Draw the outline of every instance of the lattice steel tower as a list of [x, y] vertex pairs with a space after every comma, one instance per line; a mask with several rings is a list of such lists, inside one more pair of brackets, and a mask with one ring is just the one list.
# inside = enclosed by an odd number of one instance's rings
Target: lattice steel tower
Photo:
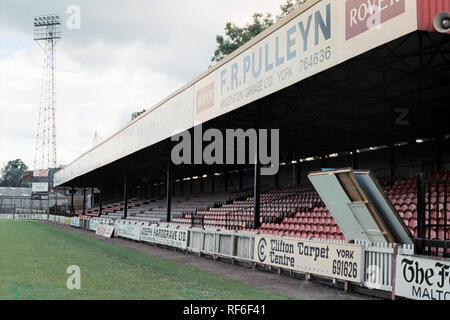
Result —
[[34, 169], [45, 169], [56, 168], [57, 164], [56, 143], [56, 105], [55, 72], [56, 44], [61, 38], [61, 20], [59, 15], [44, 15], [34, 17], [34, 30], [33, 39], [43, 48], [45, 53], [42, 74], [42, 79], [41, 94], [38, 119], [34, 165]]

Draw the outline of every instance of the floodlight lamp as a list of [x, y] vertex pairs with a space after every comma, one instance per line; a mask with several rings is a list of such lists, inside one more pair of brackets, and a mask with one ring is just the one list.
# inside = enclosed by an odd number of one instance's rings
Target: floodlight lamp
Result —
[[448, 17], [446, 20], [445, 18], [442, 22], [442, 27], [446, 29], [449, 29], [450, 27], [450, 20]]

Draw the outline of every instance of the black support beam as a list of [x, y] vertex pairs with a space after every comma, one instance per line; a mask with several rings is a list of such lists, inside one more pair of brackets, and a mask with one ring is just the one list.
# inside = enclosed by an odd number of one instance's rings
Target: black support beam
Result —
[[71, 209], [70, 211], [73, 216], [75, 212], [74, 207], [74, 195], [75, 191], [73, 187], [71, 189]]
[[86, 188], [83, 188], [83, 215], [87, 214], [86, 213]]
[[98, 190], [100, 191], [99, 196], [99, 216], [102, 216], [102, 211], [103, 207], [102, 209], [103, 203], [102, 204], [103, 198], [103, 187], [102, 187]]
[[123, 190], [124, 196], [124, 217], [125, 221], [127, 219], [128, 207], [128, 178], [126, 173], [124, 176]]
[[254, 226], [253, 224], [254, 229], [259, 229], [260, 225], [260, 166], [258, 158], [258, 154], [256, 152], [255, 156], [254, 173]]
[[167, 166], [167, 170], [166, 189], [166, 197], [167, 209], [166, 214], [167, 212], [166, 221], [167, 222], [171, 222], [171, 197], [170, 176], [171, 171], [170, 164], [170, 162]]

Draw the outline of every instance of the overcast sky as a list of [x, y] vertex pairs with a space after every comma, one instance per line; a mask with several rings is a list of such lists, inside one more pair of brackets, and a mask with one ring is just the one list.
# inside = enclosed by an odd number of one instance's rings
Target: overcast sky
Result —
[[[250, 21], [253, 12], [279, 14], [281, 0], [229, 0], [225, 1], [207, 0], [164, 0], [71, 0], [0, 0], [0, 167], [4, 166], [7, 161], [20, 158], [33, 170], [33, 165], [42, 72], [43, 51], [32, 39], [33, 19], [36, 15], [59, 13], [63, 20], [63, 38], [57, 47], [57, 71], [56, 75], [57, 107], [56, 115], [58, 164], [67, 164], [93, 146], [95, 130], [104, 139], [131, 120], [131, 113], [152, 106], [206, 70], [211, 63], [210, 59], [216, 47], [215, 36], [223, 33], [226, 22], [231, 21], [241, 26]], [[71, 16], [67, 11], [70, 5], [77, 5], [81, 11], [80, 30], [67, 28], [67, 21]]]

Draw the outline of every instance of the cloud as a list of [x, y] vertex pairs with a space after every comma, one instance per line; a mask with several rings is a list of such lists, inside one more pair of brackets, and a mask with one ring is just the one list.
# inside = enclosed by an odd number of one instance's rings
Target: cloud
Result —
[[22, 158], [29, 167], [33, 167], [35, 141], [42, 72], [43, 51], [32, 41], [32, 24], [34, 16], [49, 13], [61, 13], [64, 23], [69, 16], [66, 12], [68, 5], [79, 5], [81, 12], [81, 30], [69, 30], [64, 24], [62, 41], [58, 42], [56, 79], [57, 95], [57, 138], [58, 164], [67, 164], [92, 147], [95, 131], [105, 138], [116, 131], [131, 119], [131, 113], [152, 106], [206, 70], [215, 48], [215, 35], [222, 34], [226, 21], [233, 21], [240, 25], [251, 20], [253, 11], [279, 13], [279, 2], [272, 0], [224, 1], [196, 0], [185, 1], [111, 0], [88, 1], [44, 0], [37, 1], [21, 0], [1, 0], [0, 5], [0, 166], [13, 159]]

